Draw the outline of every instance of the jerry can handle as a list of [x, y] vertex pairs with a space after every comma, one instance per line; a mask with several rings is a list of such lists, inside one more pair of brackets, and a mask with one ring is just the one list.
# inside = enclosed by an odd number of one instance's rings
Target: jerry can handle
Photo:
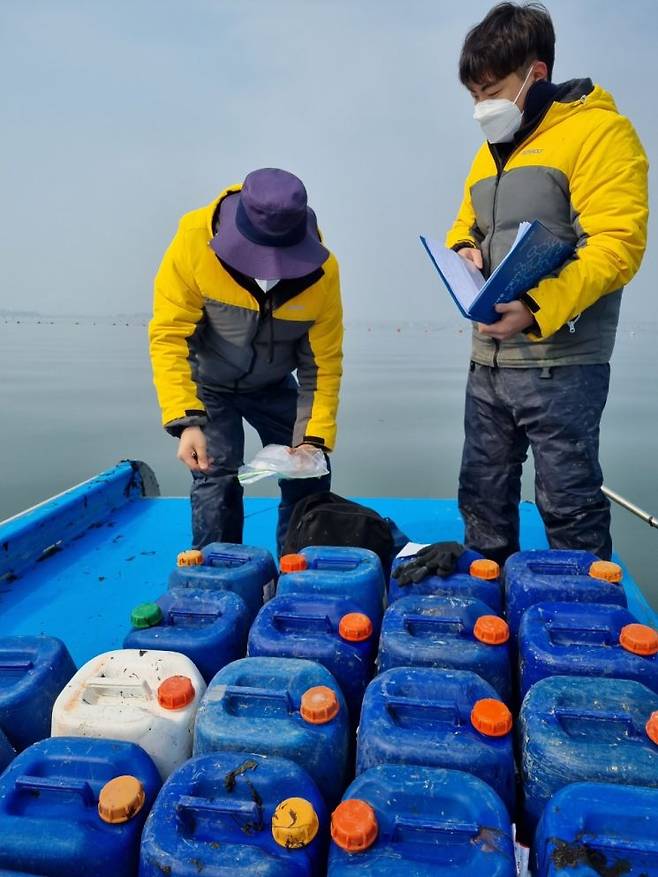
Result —
[[249, 556], [238, 556], [224, 552], [209, 552], [204, 554], [204, 566], [233, 568], [242, 566], [253, 559]]
[[[396, 816], [394, 820], [393, 839], [399, 842], [407, 840], [420, 840], [419, 836], [428, 834], [437, 836], [450, 835], [451, 838], [465, 843], [470, 842], [480, 833], [481, 827], [475, 822], [460, 822], [449, 820], [434, 819], [427, 817]], [[430, 839], [437, 840], [438, 836]]]
[[222, 692], [218, 692], [218, 699], [224, 699], [226, 698], [240, 702], [244, 702], [252, 700], [260, 700], [268, 702], [284, 707], [286, 712], [290, 713], [294, 712], [294, 708], [290, 694], [287, 689], [273, 689], [250, 686], [245, 686], [225, 685]]
[[639, 840], [635, 841], [631, 838], [606, 834], [596, 835], [582, 834], [579, 838], [580, 842], [594, 849], [611, 849], [617, 852], [638, 852], [658, 854], [658, 839], [644, 836]]
[[385, 706], [394, 719], [396, 713], [416, 714], [422, 713], [433, 718], [441, 724], [454, 725], [462, 724], [459, 707], [456, 702], [446, 701], [436, 701], [423, 698], [418, 698], [395, 696], [388, 696], [385, 700]]
[[570, 624], [564, 621], [549, 621], [546, 626], [549, 636], [563, 634], [584, 635], [588, 634], [593, 635], [597, 638], [587, 637], [587, 642], [598, 642], [605, 644], [612, 642], [614, 638], [611, 628], [608, 626], [593, 624]]
[[534, 575], [555, 576], [561, 575], [568, 576], [578, 576], [587, 575], [589, 566], [585, 569], [571, 559], [564, 558], [564, 559], [555, 558], [550, 560], [530, 560], [527, 564], [527, 570]]
[[318, 630], [325, 630], [330, 633], [333, 629], [330, 619], [326, 614], [322, 615], [306, 613], [300, 613], [284, 612], [274, 612], [272, 617], [275, 627], [278, 623], [282, 626], [288, 625], [295, 628], [303, 627]]
[[84, 780], [77, 780], [58, 777], [51, 777], [20, 775], [15, 780], [15, 787], [20, 790], [35, 794], [46, 792], [75, 794], [79, 795], [85, 805], [94, 805], [95, 797], [89, 783]]
[[131, 696], [135, 696], [140, 697], [145, 700], [153, 700], [153, 693], [151, 688], [146, 680], [136, 680], [102, 677], [95, 677], [87, 680], [84, 684], [84, 688], [98, 691], [105, 690], [117, 694], [124, 692], [129, 692]]
[[219, 611], [195, 609], [195, 608], [171, 608], [166, 612], [170, 618], [191, 619], [205, 620], [211, 622], [220, 617], [222, 613]]
[[449, 628], [457, 628], [456, 633], [464, 629], [464, 622], [462, 618], [458, 616], [433, 616], [416, 613], [405, 613], [403, 616], [403, 626], [411, 633], [413, 627], [439, 630]]
[[34, 663], [30, 659], [25, 660], [5, 658], [0, 657], [0, 672], [5, 671], [28, 671], [34, 667]]
[[627, 713], [611, 710], [604, 710], [598, 711], [593, 709], [573, 707], [564, 707], [558, 706], [555, 710], [555, 715], [558, 720], [563, 719], [570, 719], [576, 721], [592, 722], [601, 724], [608, 723], [618, 723], [624, 725], [628, 731], [636, 732], [636, 726], [632, 716]]
[[181, 796], [176, 805], [176, 812], [180, 821], [185, 822], [191, 819], [193, 825], [197, 816], [205, 817], [216, 823], [225, 823], [230, 827], [237, 825], [244, 826], [250, 824], [255, 826], [262, 823], [262, 807], [254, 801], [242, 801], [237, 799], [219, 798], [210, 799], [201, 797], [189, 796]]
[[315, 570], [343, 572], [355, 570], [361, 565], [361, 560], [357, 558], [353, 558], [345, 557], [341, 558], [328, 555], [319, 555], [310, 560], [308, 568]]

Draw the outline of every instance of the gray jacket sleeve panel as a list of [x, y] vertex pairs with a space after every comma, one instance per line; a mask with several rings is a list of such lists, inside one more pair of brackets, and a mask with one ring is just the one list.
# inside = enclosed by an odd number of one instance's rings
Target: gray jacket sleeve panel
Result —
[[313, 403], [317, 385], [317, 376], [318, 370], [307, 332], [299, 341], [297, 347], [297, 357], [298, 361], [297, 376], [299, 384], [299, 392], [296, 423], [294, 428], [293, 439], [294, 446], [301, 444], [306, 436], [306, 430], [311, 417]]

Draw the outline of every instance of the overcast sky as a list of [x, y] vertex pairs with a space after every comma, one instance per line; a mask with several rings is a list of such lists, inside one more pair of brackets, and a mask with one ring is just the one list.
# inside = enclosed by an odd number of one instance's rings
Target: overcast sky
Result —
[[[459, 84], [455, 68], [464, 34], [493, 4], [473, 0], [185, 0], [0, 0], [0, 64], [3, 86], [1, 139], [0, 307], [58, 312], [117, 313], [149, 310], [153, 273], [182, 213], [209, 202], [220, 190], [260, 166], [279, 166], [297, 173], [305, 182], [328, 243], [341, 262], [346, 314], [351, 319], [447, 319], [454, 314], [418, 244], [418, 233], [442, 236], [457, 208], [464, 177], [480, 139], [469, 96]], [[655, 0], [547, 0], [558, 34], [555, 81], [588, 75], [612, 92], [621, 111], [633, 120], [652, 162], [658, 153], [655, 72], [658, 6]], [[653, 240], [642, 271], [625, 300], [625, 320], [655, 314], [655, 277], [658, 264]]]

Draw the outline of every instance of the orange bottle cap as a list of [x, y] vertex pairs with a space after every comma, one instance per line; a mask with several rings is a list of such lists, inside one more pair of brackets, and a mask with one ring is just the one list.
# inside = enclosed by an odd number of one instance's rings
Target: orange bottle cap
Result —
[[505, 620], [495, 615], [482, 615], [477, 620], [474, 627], [473, 632], [476, 639], [483, 643], [491, 645], [498, 645], [506, 643], [510, 637], [510, 632], [509, 627]]
[[589, 576], [613, 583], [618, 583], [622, 581], [623, 575], [622, 569], [616, 562], [597, 560], [591, 564], [589, 571]]
[[619, 641], [621, 646], [627, 651], [638, 655], [647, 656], [651, 656], [658, 653], [658, 634], [652, 627], [634, 622], [623, 627], [620, 633]]
[[500, 567], [497, 562], [483, 558], [474, 560], [471, 564], [469, 570], [469, 574], [473, 577], [485, 580], [493, 580], [500, 577]]
[[378, 834], [378, 826], [375, 811], [367, 802], [357, 799], [349, 799], [340, 803], [333, 813], [331, 819], [331, 837], [338, 847], [352, 853], [367, 850], [375, 841]]
[[204, 558], [202, 552], [199, 550], [187, 550], [178, 554], [177, 559], [177, 566], [182, 567], [203, 565]]
[[501, 701], [491, 698], [479, 699], [474, 705], [471, 714], [471, 722], [474, 728], [485, 736], [498, 737], [504, 736], [510, 732], [513, 725], [512, 714], [506, 705]]
[[308, 800], [297, 797], [292, 797], [281, 802], [277, 807], [272, 818], [272, 834], [276, 843], [287, 849], [297, 849], [305, 847], [313, 841], [319, 830], [319, 822], [318, 817], [312, 805]]
[[159, 705], [165, 709], [172, 710], [181, 709], [193, 702], [196, 693], [191, 680], [187, 676], [177, 675], [165, 679], [160, 685], [157, 692]]
[[654, 743], [658, 745], [658, 711], [654, 711], [651, 715], [646, 725], [646, 732], [650, 740]]
[[373, 630], [373, 626], [369, 617], [363, 613], [357, 612], [345, 614], [340, 620], [339, 625], [339, 634], [344, 640], [352, 642], [360, 642], [368, 640], [372, 636]]
[[110, 824], [118, 824], [127, 822], [141, 810], [145, 802], [145, 792], [142, 784], [136, 777], [129, 775], [116, 777], [104, 785], [99, 794], [98, 809], [98, 814], [103, 821]]
[[311, 724], [323, 724], [327, 723], [337, 716], [340, 710], [340, 705], [335, 691], [327, 686], [316, 686], [309, 689], [301, 696], [300, 714], [305, 721]]
[[301, 554], [288, 554], [280, 557], [279, 568], [281, 573], [287, 573], [303, 571], [308, 568], [308, 563], [306, 557]]

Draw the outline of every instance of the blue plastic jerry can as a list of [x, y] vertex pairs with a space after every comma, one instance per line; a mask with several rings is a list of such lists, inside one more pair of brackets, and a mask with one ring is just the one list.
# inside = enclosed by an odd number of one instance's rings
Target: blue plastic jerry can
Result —
[[55, 700], [76, 672], [76, 668], [66, 646], [58, 639], [48, 636], [0, 636], [0, 728], [17, 751], [22, 750], [33, 743], [50, 736], [51, 714]]
[[458, 873], [464, 877], [515, 877], [516, 870], [510, 818], [501, 800], [491, 788], [479, 779], [464, 772], [406, 765], [379, 765], [364, 772], [350, 785], [341, 803], [332, 815], [328, 877], [346, 877], [353, 874], [374, 875], [378, 877], [445, 877]]
[[460, 557], [452, 574], [444, 577], [429, 575], [418, 582], [401, 585], [395, 573], [398, 568], [411, 560], [411, 557], [396, 558], [393, 563], [388, 592], [389, 604], [405, 596], [451, 596], [477, 599], [489, 606], [494, 613], [501, 613], [503, 608], [503, 595], [499, 565], [493, 561], [487, 560], [475, 551], [467, 550]]
[[386, 599], [386, 583], [380, 559], [375, 553], [367, 549], [339, 547], [309, 546], [298, 554], [282, 556], [280, 563], [280, 575], [277, 595], [304, 594], [316, 594], [326, 596], [335, 596], [350, 599], [357, 605], [358, 609], [369, 617], [378, 635]]
[[33, 745], [19, 755], [0, 778], [0, 867], [10, 872], [46, 875], [55, 877], [135, 877], [138, 865], [140, 839], [144, 822], [160, 787], [160, 776], [150, 757], [137, 745], [120, 741], [60, 737], [44, 740]]
[[182, 653], [191, 659], [207, 682], [226, 664], [245, 656], [250, 619], [248, 608], [240, 596], [229, 591], [215, 591], [186, 588], [175, 588], [162, 595], [156, 602], [140, 604], [134, 608], [131, 614], [132, 630], [125, 638], [123, 648], [164, 650]]
[[253, 656], [304, 658], [318, 662], [331, 672], [344, 694], [353, 725], [357, 725], [364, 692], [374, 672], [377, 641], [372, 622], [351, 599], [310, 593], [278, 595], [261, 609], [249, 633], [248, 655]]
[[220, 751], [255, 752], [260, 754], [288, 758], [307, 771], [317, 784], [329, 807], [335, 806], [345, 786], [349, 742], [349, 720], [345, 699], [334, 677], [322, 666], [313, 661], [271, 657], [249, 657], [223, 667], [210, 683], [199, 708], [195, 724], [194, 755]]
[[324, 873], [328, 830], [327, 810], [319, 790], [305, 771], [289, 760], [250, 753], [218, 752], [193, 758], [176, 771], [164, 785], [144, 830], [141, 851], [140, 877], [160, 877], [164, 874], [178, 875], [205, 874], [215, 877], [317, 877]]
[[373, 679], [366, 691], [358, 730], [356, 768], [358, 774], [378, 764], [408, 764], [462, 770], [478, 777], [489, 784], [500, 796], [512, 814], [514, 809], [515, 791], [511, 712], [490, 685], [470, 671], [452, 671], [429, 668], [396, 667]]
[[603, 875], [623, 875], [627, 877], [658, 877], [658, 840], [656, 836], [656, 815], [658, 811], [658, 789], [615, 785], [604, 783], [576, 783], [559, 790], [547, 804], [539, 822], [532, 853], [533, 877], [599, 877]]
[[262, 604], [273, 597], [276, 589], [276, 567], [272, 556], [269, 551], [258, 547], [227, 543], [211, 543], [200, 551], [192, 550], [183, 552], [178, 555], [177, 566], [170, 576], [168, 589], [187, 588], [232, 591], [243, 599], [249, 610], [250, 620], [255, 617]]
[[540, 679], [553, 675], [572, 676], [601, 676], [635, 680], [642, 683], [658, 695], [658, 634], [653, 628], [639, 623], [629, 611], [619, 606], [605, 604], [561, 602], [536, 604], [527, 610], [522, 617], [518, 638], [521, 698]]
[[545, 602], [563, 602], [604, 603], [626, 607], [627, 603], [622, 584], [622, 569], [618, 564], [600, 560], [588, 551], [548, 549], [517, 552], [507, 559], [504, 569], [506, 615], [513, 637], [517, 635], [523, 613], [532, 605]]
[[509, 644], [509, 629], [505, 621], [479, 600], [470, 597], [424, 596], [413, 595], [396, 600], [386, 611], [383, 621], [377, 666], [381, 672], [397, 666], [419, 666], [472, 671], [491, 684], [501, 699], [509, 704], [511, 696], [511, 668]]
[[541, 814], [550, 797], [569, 783], [587, 781], [658, 787], [658, 696], [638, 682], [605, 678], [552, 676], [539, 681], [529, 691], [524, 700], [519, 717], [523, 792], [522, 830], [526, 838], [531, 838]]

